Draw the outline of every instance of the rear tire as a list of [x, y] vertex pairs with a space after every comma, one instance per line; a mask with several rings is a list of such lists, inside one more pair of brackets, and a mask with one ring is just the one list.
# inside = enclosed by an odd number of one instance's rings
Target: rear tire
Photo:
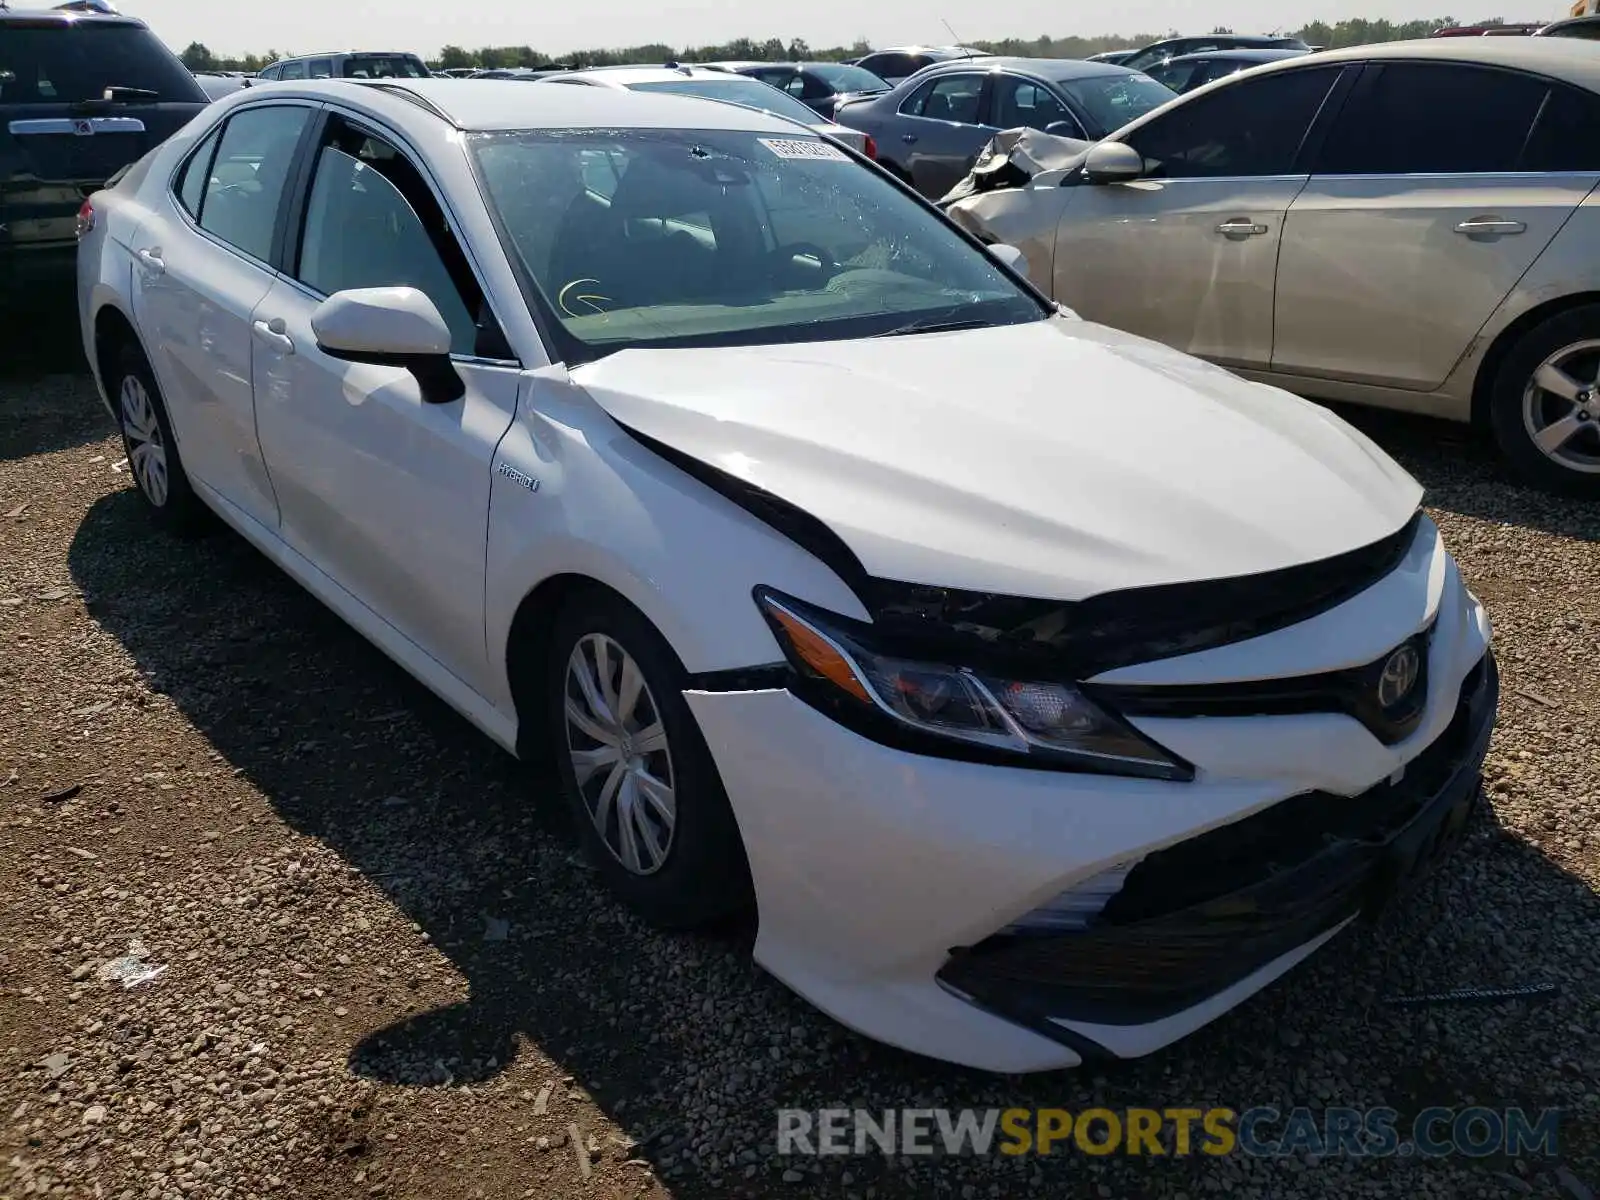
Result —
[[209, 525], [210, 514], [189, 483], [158, 384], [143, 352], [137, 345], [127, 344], [118, 351], [110, 377], [106, 380], [135, 486], [157, 526], [182, 537], [202, 533]]
[[641, 613], [613, 593], [593, 587], [570, 596], [556, 618], [546, 670], [546, 706], [561, 785], [585, 850], [616, 894], [640, 917], [662, 928], [694, 928], [721, 922], [750, 908], [754, 899], [749, 869], [738, 827], [714, 762], [683, 695], [688, 675], [670, 646]]
[[1554, 315], [1522, 335], [1501, 365], [1494, 380], [1489, 409], [1490, 425], [1501, 451], [1515, 472], [1530, 484], [1554, 493], [1600, 500], [1600, 305], [1587, 305]]

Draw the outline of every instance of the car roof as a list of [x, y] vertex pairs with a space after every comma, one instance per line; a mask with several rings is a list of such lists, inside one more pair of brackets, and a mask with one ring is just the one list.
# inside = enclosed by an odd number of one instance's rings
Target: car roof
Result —
[[1181, 42], [1204, 40], [1217, 42], [1221, 45], [1233, 45], [1241, 48], [1252, 47], [1266, 48], [1269, 43], [1280, 43], [1297, 39], [1293, 34], [1263, 34], [1259, 35], [1239, 34], [1222, 34], [1200, 35], [1195, 34], [1171, 37], [1158, 40], [1140, 48], [1140, 51]]
[[1539, 30], [1539, 36], [1548, 36], [1570, 28], [1600, 25], [1600, 14], [1590, 14], [1581, 16], [1561, 19], [1551, 23]]
[[377, 57], [390, 56], [420, 58], [414, 51], [404, 50], [366, 50], [341, 49], [337, 50], [326, 50], [290, 55], [274, 61], [276, 62], [288, 62], [319, 58], [349, 55], [354, 56], [370, 56]]
[[33, 27], [48, 26], [128, 26], [147, 29], [146, 23], [139, 18], [127, 15], [78, 10], [0, 8], [0, 23], [15, 24]]
[[1174, 57], [1169, 63], [1185, 63], [1221, 60], [1260, 63], [1273, 62], [1289, 58], [1304, 57], [1311, 52], [1303, 49], [1283, 48], [1239, 47], [1237, 48], [1202, 51]]
[[638, 83], [707, 78], [748, 81], [750, 86], [763, 87], [769, 86], [740, 73], [702, 65], [685, 63], [678, 66], [659, 66], [625, 65], [587, 68], [565, 73], [569, 76], [603, 78], [605, 82], [622, 87]]
[[798, 125], [755, 109], [720, 101], [660, 93], [640, 93], [621, 88], [560, 86], [545, 80], [545, 88], [519, 80], [431, 78], [375, 81], [329, 80], [282, 82], [237, 93], [252, 99], [301, 97], [363, 103], [404, 123], [422, 110], [464, 131], [492, 131], [584, 128], [725, 130], [794, 136]]
[[922, 69], [913, 78], [923, 79], [967, 69], [986, 71], [1003, 71], [1031, 75], [1045, 80], [1058, 81], [1101, 76], [1122, 76], [1136, 73], [1119, 64], [1081, 59], [1049, 59], [995, 56], [984, 56], [972, 61], [968, 68], [968, 60], [956, 60], [939, 63]]
[[1600, 59], [1592, 43], [1578, 39], [1517, 37], [1447, 38], [1394, 42], [1314, 52], [1263, 70], [1291, 69], [1306, 61], [1325, 63], [1405, 60], [1497, 66], [1542, 74], [1592, 90], [1600, 91]]

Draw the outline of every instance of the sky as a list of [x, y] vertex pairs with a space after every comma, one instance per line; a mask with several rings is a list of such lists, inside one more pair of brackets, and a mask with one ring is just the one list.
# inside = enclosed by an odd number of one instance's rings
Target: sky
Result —
[[336, 48], [405, 49], [433, 56], [442, 45], [529, 45], [552, 56], [570, 50], [662, 43], [672, 45], [723, 43], [738, 37], [804, 39], [814, 46], [847, 45], [861, 37], [876, 46], [951, 41], [939, 18], [948, 19], [962, 39], [1179, 31], [1203, 33], [1221, 24], [1244, 33], [1296, 29], [1311, 21], [1360, 17], [1404, 20], [1451, 14], [1465, 21], [1500, 16], [1512, 21], [1553, 19], [1564, 14], [1571, 0], [1214, 0], [1121, 0], [1101, 5], [1072, 0], [987, 0], [979, 6], [931, 3], [927, 0], [824, 0], [758, 6], [726, 0], [695, 0], [694, 4], [664, 5], [658, 0], [588, 0], [547, 5], [488, 0], [116, 0], [121, 11], [144, 18], [176, 50], [198, 40], [220, 55], [239, 55], [271, 49], [297, 53]]

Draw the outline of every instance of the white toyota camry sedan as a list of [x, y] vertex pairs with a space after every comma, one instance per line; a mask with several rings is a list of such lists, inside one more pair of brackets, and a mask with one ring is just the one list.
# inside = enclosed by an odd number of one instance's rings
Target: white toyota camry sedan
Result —
[[1498, 693], [1487, 619], [1419, 505], [1421, 488], [1377, 447], [1322, 408], [1142, 339], [1075, 319], [878, 168], [793, 123], [723, 103], [610, 89], [426, 80], [270, 85], [223, 99], [83, 206], [79, 293], [85, 345], [155, 523], [182, 532], [217, 515], [511, 753], [554, 756], [581, 837], [621, 901], [660, 925], [685, 928], [756, 910], [758, 962], [844, 1024], [914, 1051], [1009, 1073], [1147, 1053], [1208, 1023], [1361, 918], [1389, 906], [1459, 840], [1473, 807]]

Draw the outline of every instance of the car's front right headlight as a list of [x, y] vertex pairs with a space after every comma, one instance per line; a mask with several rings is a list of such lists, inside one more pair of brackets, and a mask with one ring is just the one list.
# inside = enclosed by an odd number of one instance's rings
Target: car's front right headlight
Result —
[[1193, 767], [1148, 739], [1121, 718], [1105, 710], [1070, 681], [1008, 678], [1004, 673], [952, 663], [907, 657], [873, 645], [871, 629], [762, 587], [755, 598], [798, 677], [798, 693], [864, 734], [905, 748], [946, 756], [1006, 761], [1028, 766], [1186, 781], [1194, 777]]

